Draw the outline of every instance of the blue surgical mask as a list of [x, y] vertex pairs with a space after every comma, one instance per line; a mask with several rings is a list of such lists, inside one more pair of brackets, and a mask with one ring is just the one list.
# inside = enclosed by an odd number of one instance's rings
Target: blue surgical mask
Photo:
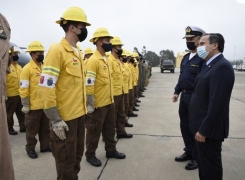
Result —
[[209, 53], [210, 52], [206, 51], [206, 46], [201, 46], [197, 48], [197, 53], [199, 57], [205, 60], [206, 56], [207, 57]]

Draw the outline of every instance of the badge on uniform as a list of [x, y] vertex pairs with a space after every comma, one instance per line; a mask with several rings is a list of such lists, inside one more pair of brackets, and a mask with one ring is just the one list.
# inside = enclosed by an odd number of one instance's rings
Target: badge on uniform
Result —
[[43, 76], [41, 76], [40, 80], [40, 84], [43, 84], [45, 77]]
[[40, 72], [36, 72], [36, 76], [40, 76]]
[[199, 67], [199, 65], [193, 64], [190, 65], [193, 67]]
[[73, 65], [78, 65], [78, 60], [75, 58], [73, 58]]
[[103, 69], [106, 70], [107, 68], [107, 67], [104, 63]]
[[53, 85], [53, 78], [49, 78], [47, 81], [47, 85], [49, 86]]

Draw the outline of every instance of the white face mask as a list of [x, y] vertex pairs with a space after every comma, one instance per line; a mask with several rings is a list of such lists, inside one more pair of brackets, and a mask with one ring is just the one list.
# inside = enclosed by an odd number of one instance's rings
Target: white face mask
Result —
[[197, 53], [199, 57], [205, 60], [206, 56], [207, 57], [209, 53], [210, 52], [206, 51], [206, 46], [201, 46], [197, 48]]

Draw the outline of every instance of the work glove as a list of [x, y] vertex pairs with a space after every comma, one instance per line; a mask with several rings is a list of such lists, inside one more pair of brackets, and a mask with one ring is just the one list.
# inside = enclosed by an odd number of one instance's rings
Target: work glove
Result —
[[31, 110], [30, 109], [29, 97], [24, 97], [26, 98], [21, 98], [22, 106], [23, 104], [22, 111], [22, 112], [26, 114], [27, 113]]
[[51, 121], [53, 130], [58, 137], [62, 140], [65, 140], [66, 139], [66, 135], [65, 131], [69, 131], [69, 129], [66, 123], [62, 120], [57, 120], [59, 121]]
[[94, 106], [94, 95], [89, 95], [85, 96], [87, 97], [87, 112], [90, 113], [94, 112], [95, 107]]
[[30, 107], [26, 105], [27, 106], [23, 106], [22, 108], [22, 112], [26, 114], [30, 111]]

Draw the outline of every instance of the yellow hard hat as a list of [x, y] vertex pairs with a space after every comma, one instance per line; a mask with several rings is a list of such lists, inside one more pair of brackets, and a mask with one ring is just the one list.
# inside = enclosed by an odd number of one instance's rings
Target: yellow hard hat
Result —
[[44, 48], [44, 47], [40, 41], [34, 41], [30, 43], [27, 50], [26, 51], [26, 52], [41, 51], [45, 51]]
[[123, 48], [122, 56], [127, 56], [127, 51], [124, 49]]
[[87, 26], [90, 26], [91, 24], [87, 22], [87, 17], [84, 10], [78, 7], [74, 6], [69, 8], [65, 11], [60, 19], [61, 20], [57, 20], [56, 23], [59, 24], [62, 22], [64, 24], [68, 23], [66, 22], [69, 21], [73, 21], [82, 22], [86, 23]]
[[111, 40], [112, 45], [123, 45], [123, 43], [122, 43], [120, 38], [118, 36], [114, 36]]
[[112, 38], [114, 37], [110, 35], [109, 31], [105, 28], [101, 27], [102, 28], [98, 28], [95, 32], [94, 31], [93, 38], [90, 39], [90, 42], [95, 42], [101, 37], [108, 37]]
[[84, 53], [85, 55], [89, 54], [93, 54], [93, 52], [92, 48], [89, 48], [89, 47], [85, 49]]
[[[19, 52], [17, 53], [21, 52], [15, 47], [14, 46], [14, 51], [12, 52]], [[9, 50], [9, 53], [11, 53], [11, 50]]]
[[132, 54], [132, 58], [133, 56], [134, 58], [139, 56], [137, 52], [133, 52]]
[[127, 57], [132, 56], [130, 51], [127, 51], [127, 56], [129, 56]]

